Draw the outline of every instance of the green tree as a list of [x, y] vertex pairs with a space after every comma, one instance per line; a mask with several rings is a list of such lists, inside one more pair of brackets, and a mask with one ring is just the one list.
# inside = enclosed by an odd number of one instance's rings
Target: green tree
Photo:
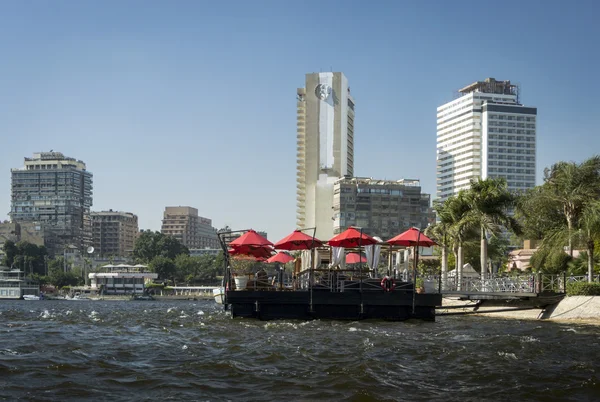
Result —
[[175, 281], [176, 267], [174, 261], [171, 259], [160, 255], [153, 258], [149, 265], [150, 269], [157, 273], [159, 278], [164, 280], [171, 279]]
[[559, 274], [565, 272], [573, 258], [561, 249], [553, 248], [539, 248], [532, 256], [530, 260], [530, 265], [534, 271], [549, 274]]
[[18, 254], [18, 250], [16, 244], [12, 240], [8, 240], [4, 242], [3, 249], [4, 255], [5, 253], [3, 264], [9, 267], [13, 265], [15, 258]]
[[480, 235], [480, 256], [481, 278], [485, 279], [487, 273], [488, 257], [488, 234], [495, 237], [501, 234], [503, 228], [512, 230], [516, 232], [520, 232], [519, 226], [513, 217], [509, 215], [509, 210], [514, 204], [515, 198], [508, 190], [505, 178], [490, 178], [483, 180], [479, 179], [475, 180], [471, 179], [471, 187], [466, 193], [467, 201], [470, 207], [468, 214], [469, 218], [479, 227]]
[[158, 256], [169, 258], [174, 260], [178, 255], [183, 254], [189, 255], [189, 250], [174, 237], [165, 235], [159, 232], [145, 231], [135, 241], [133, 253], [134, 258], [139, 262], [144, 263], [148, 263]]
[[77, 286], [82, 284], [82, 278], [75, 273], [70, 271], [68, 272], [64, 272], [62, 266], [58, 269], [54, 268], [50, 270], [49, 279], [52, 284], [59, 288], [66, 286]]

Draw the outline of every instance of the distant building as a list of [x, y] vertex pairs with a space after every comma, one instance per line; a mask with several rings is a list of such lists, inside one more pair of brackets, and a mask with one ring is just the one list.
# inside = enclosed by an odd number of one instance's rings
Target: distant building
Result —
[[434, 218], [430, 205], [430, 195], [421, 192], [420, 181], [404, 179], [396, 181], [345, 177], [336, 181], [334, 186], [333, 209], [333, 220], [334, 234], [339, 234], [351, 226], [361, 227], [367, 235], [378, 236], [385, 240], [389, 239], [412, 227], [425, 228]]
[[85, 162], [64, 156], [61, 152], [40, 152], [34, 154], [32, 158], [25, 158], [23, 167], [11, 169], [11, 210], [9, 214], [12, 222], [22, 224], [26, 222], [39, 226], [40, 230], [44, 235], [44, 241], [50, 255], [61, 254], [65, 246], [71, 245], [83, 250], [92, 244], [91, 222], [89, 214], [92, 203], [92, 173], [86, 170]]
[[94, 254], [104, 257], [113, 256], [127, 257], [131, 255], [133, 251], [135, 241], [139, 232], [138, 221], [138, 216], [132, 213], [109, 210], [110, 211], [91, 212], [91, 216], [93, 231], [93, 240]]
[[177, 207], [166, 207], [163, 216], [161, 231], [163, 234], [172, 236], [176, 238], [189, 249], [218, 248], [219, 246], [216, 229], [212, 226], [212, 222], [210, 219], [198, 216], [198, 209], [186, 206], [179, 206]]
[[213, 256], [217, 256], [224, 251], [220, 248], [215, 249], [213, 248], [207, 248], [203, 249], [190, 249], [190, 256], [195, 257], [207, 255]]
[[306, 73], [305, 87], [297, 90], [297, 228], [316, 227], [316, 237], [321, 238], [330, 238], [333, 233], [332, 214], [333, 190], [334, 182], [342, 176], [354, 174], [354, 100], [351, 95], [347, 79], [342, 72]]
[[535, 187], [536, 157], [536, 123], [537, 108], [521, 105], [519, 97], [519, 87], [508, 81], [497, 81], [491, 77], [482, 81], [478, 81], [460, 90], [458, 98], [437, 108], [437, 198], [444, 200], [463, 189], [469, 189], [471, 179], [504, 177], [507, 181], [508, 189], [515, 192]]
[[7, 222], [0, 223], [0, 249], [2, 249], [4, 243], [8, 240], [15, 242], [24, 241], [40, 246], [44, 245], [44, 237], [42, 228], [39, 222]]

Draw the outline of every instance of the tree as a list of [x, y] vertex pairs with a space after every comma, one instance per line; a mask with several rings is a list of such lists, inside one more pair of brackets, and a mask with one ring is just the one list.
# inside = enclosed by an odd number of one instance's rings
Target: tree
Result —
[[579, 222], [586, 204], [593, 200], [597, 199], [600, 194], [600, 156], [595, 156], [579, 164], [572, 162], [560, 162], [552, 166], [550, 170], [545, 172], [545, 182], [543, 186], [545, 191], [541, 191], [540, 193], [546, 203], [556, 203], [562, 207], [565, 220], [567, 224], [567, 234], [569, 251], [569, 255], [573, 257], [573, 232], [578, 226]]
[[6, 240], [3, 246], [3, 251], [5, 255], [4, 258], [3, 264], [10, 267], [14, 262], [16, 255], [17, 257], [18, 251], [15, 242], [14, 242], [10, 240]]
[[508, 190], [505, 178], [489, 178], [484, 180], [479, 179], [475, 180], [471, 179], [471, 185], [470, 190], [466, 192], [467, 203], [470, 205], [468, 216], [471, 221], [479, 227], [480, 235], [480, 256], [481, 278], [485, 279], [487, 273], [488, 257], [488, 233], [494, 237], [501, 233], [503, 228], [510, 229], [516, 232], [520, 232], [519, 226], [508, 211], [514, 204], [514, 197]]
[[448, 260], [448, 248], [453, 246], [454, 239], [451, 230], [454, 223], [452, 214], [450, 208], [452, 201], [447, 204], [435, 199], [433, 208], [436, 213], [437, 222], [425, 229], [425, 234], [433, 239], [440, 246], [441, 252], [441, 267], [442, 285], [444, 288], [447, 282]]
[[582, 213], [580, 224], [580, 231], [578, 232], [581, 243], [586, 244], [588, 262], [587, 266], [588, 282], [592, 282], [594, 273], [594, 263], [595, 241], [600, 238], [600, 201], [594, 200], [586, 204]]
[[189, 250], [175, 238], [171, 236], [165, 235], [159, 232], [145, 231], [135, 241], [133, 253], [134, 258], [139, 262], [144, 263], [148, 263], [158, 256], [166, 257], [174, 260], [179, 254], [185, 254], [189, 255]]
[[153, 258], [148, 267], [158, 274], [158, 277], [164, 280], [169, 279], [175, 279], [176, 268], [175, 264], [173, 260], [160, 255]]

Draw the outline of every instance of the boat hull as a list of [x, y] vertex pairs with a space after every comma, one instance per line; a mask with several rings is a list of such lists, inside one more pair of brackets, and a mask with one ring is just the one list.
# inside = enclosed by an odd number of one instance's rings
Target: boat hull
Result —
[[222, 287], [217, 287], [219, 288], [215, 288], [212, 290], [214, 299], [217, 304], [223, 304], [225, 295], [224, 288]]
[[312, 304], [310, 291], [227, 291], [227, 302], [231, 307], [231, 312], [233, 317], [257, 318], [262, 320], [283, 319], [331, 319], [348, 320], [379, 319], [395, 321], [400, 321], [412, 318], [435, 321], [435, 307], [441, 305], [442, 299], [441, 294], [415, 294], [415, 304], [413, 313], [413, 292], [334, 292], [312, 291]]

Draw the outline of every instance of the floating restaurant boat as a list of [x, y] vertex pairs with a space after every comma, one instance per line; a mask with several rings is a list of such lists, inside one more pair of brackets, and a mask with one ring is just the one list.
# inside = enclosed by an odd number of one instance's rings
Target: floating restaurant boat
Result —
[[20, 299], [34, 297], [39, 297], [39, 283], [28, 278], [24, 274], [24, 272], [18, 269], [12, 269], [8, 267], [0, 267], [0, 299]]
[[[347, 320], [380, 319], [398, 321], [414, 318], [435, 321], [435, 308], [443, 303], [440, 293], [421, 293], [416, 289], [414, 281], [402, 280], [391, 275], [391, 266], [387, 275], [377, 278], [376, 269], [382, 245], [412, 247], [429, 246], [436, 244], [419, 232], [415, 233], [412, 229], [386, 242], [380, 242], [355, 228], [351, 228], [325, 243], [298, 230], [274, 244], [252, 230], [219, 233], [219, 239], [226, 256], [225, 260], [222, 302], [226, 309], [230, 309], [232, 317], [258, 318], [263, 320], [280, 319], [342, 319]], [[284, 270], [280, 270], [270, 278], [263, 269], [256, 272], [236, 272], [236, 261], [240, 259], [263, 262], [275, 256], [275, 250], [301, 250], [302, 258], [296, 258], [293, 275], [286, 274]], [[356, 261], [359, 266], [347, 270], [345, 266], [345, 252], [349, 249], [358, 250], [359, 257], [353, 256], [347, 261]], [[368, 269], [364, 269], [361, 254], [363, 247], [367, 252], [367, 260], [371, 261]], [[320, 257], [321, 253], [327, 255], [330, 260], [325, 263]]]

